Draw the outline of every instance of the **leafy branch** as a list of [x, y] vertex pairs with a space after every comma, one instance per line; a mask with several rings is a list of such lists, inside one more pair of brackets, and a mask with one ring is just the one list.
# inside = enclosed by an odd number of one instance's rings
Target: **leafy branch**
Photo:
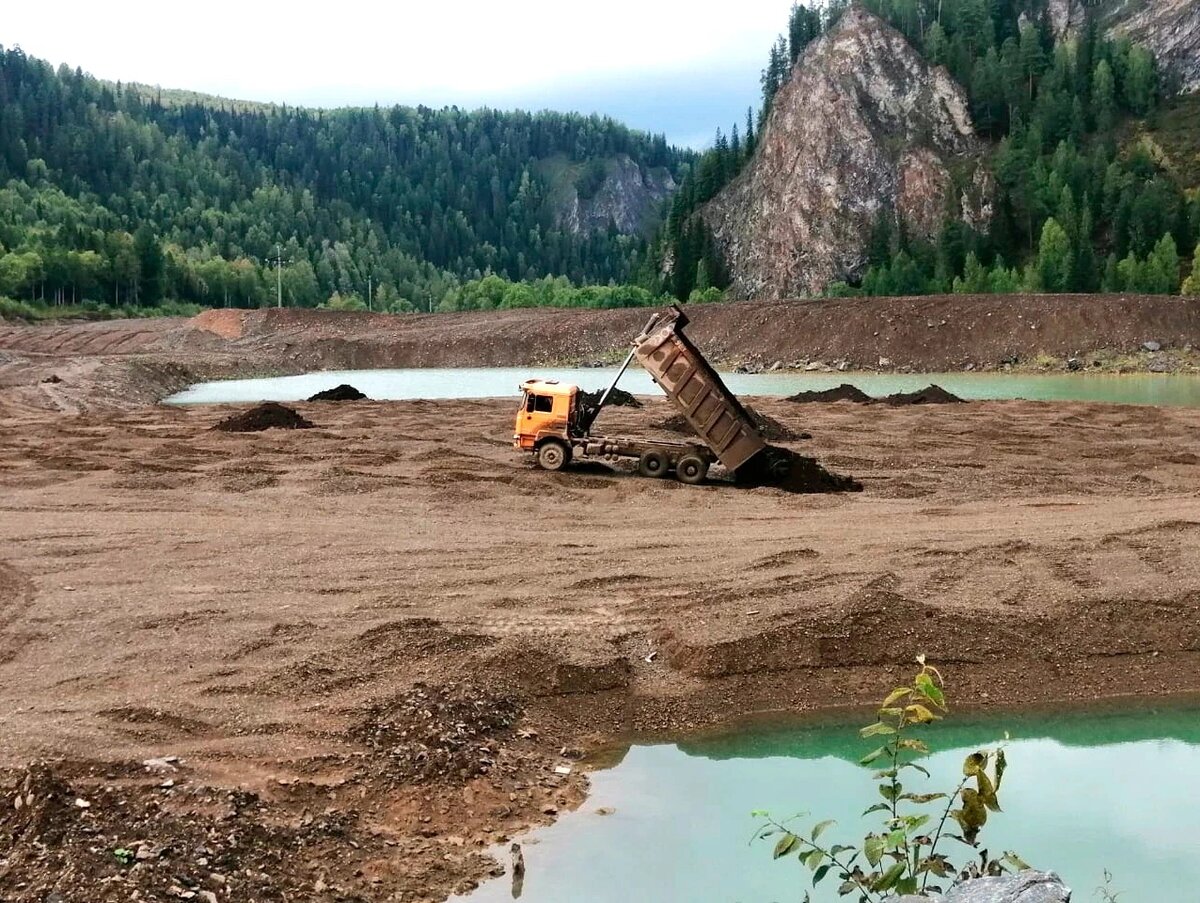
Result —
[[[812, 870], [814, 889], [831, 873], [840, 878], [839, 895], [858, 894], [859, 903], [878, 903], [886, 893], [925, 895], [943, 888], [930, 879], [964, 879], [1029, 867], [1018, 855], [1008, 852], [996, 860], [979, 848], [979, 834], [991, 812], [1001, 812], [998, 794], [1007, 765], [1004, 748], [976, 751], [965, 758], [962, 778], [951, 793], [907, 791], [901, 779], [909, 770], [930, 779], [930, 772], [915, 759], [930, 753], [928, 745], [912, 734], [943, 718], [949, 712], [940, 671], [918, 656], [919, 670], [910, 683], [890, 691], [877, 709], [875, 722], [860, 729], [862, 738], [882, 738], [882, 745], [865, 754], [859, 762], [865, 767], [881, 763], [887, 767], [873, 772], [882, 801], [871, 806], [862, 815], [883, 813], [881, 829], [867, 834], [861, 845], [823, 845], [817, 841], [835, 822], [831, 820], [820, 821], [806, 837], [760, 811], [752, 813], [761, 820], [753, 841], [779, 835], [773, 854], [775, 860], [793, 855]], [[946, 837], [973, 849], [972, 859], [958, 867], [938, 848]], [[926, 808], [943, 801], [939, 820], [932, 834], [923, 832], [934, 816]], [[959, 833], [947, 829], [952, 819]]]

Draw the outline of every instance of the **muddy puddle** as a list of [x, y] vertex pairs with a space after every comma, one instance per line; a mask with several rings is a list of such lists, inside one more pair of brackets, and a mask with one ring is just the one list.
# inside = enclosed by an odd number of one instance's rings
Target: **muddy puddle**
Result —
[[[869, 770], [856, 764], [868, 745], [851, 724], [763, 729], [683, 743], [632, 746], [614, 766], [592, 774], [592, 792], [582, 809], [520, 839], [526, 869], [519, 899], [533, 903], [614, 903], [631, 900], [765, 901], [803, 899], [811, 874], [792, 858], [773, 863], [767, 843], [747, 844], [756, 823], [750, 812], [765, 808], [780, 819], [806, 811], [798, 826], [836, 817], [839, 823], [825, 834], [834, 844], [860, 841], [869, 828], [861, 812], [879, 800]], [[1015, 850], [1035, 866], [1059, 872], [1081, 900], [1092, 900], [1108, 869], [1121, 903], [1161, 903], [1188, 900], [1200, 881], [1194, 838], [1200, 834], [1200, 811], [1188, 803], [1194, 778], [1200, 774], [1200, 701], [1183, 708], [1045, 715], [998, 715], [975, 721], [963, 716], [928, 733], [935, 753], [924, 760], [933, 781], [906, 780], [906, 790], [926, 792], [954, 787], [966, 754], [1011, 736], [1006, 746], [1009, 764], [1000, 794], [1003, 812], [992, 816], [982, 838], [991, 850]], [[507, 874], [456, 900], [483, 903], [513, 899], [512, 877]], [[823, 886], [813, 900], [837, 900], [835, 891]], [[496, 854], [507, 867], [511, 856], [507, 847]]]

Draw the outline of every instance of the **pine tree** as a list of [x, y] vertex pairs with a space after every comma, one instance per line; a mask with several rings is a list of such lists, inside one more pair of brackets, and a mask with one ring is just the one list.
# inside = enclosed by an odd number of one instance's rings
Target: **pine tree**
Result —
[[1070, 241], [1066, 232], [1054, 218], [1050, 218], [1044, 224], [1039, 247], [1035, 270], [1037, 286], [1041, 291], [1052, 293], [1061, 293], [1068, 290], [1073, 266], [1073, 258]]
[[1179, 289], [1180, 282], [1179, 277], [1180, 262], [1177, 247], [1173, 236], [1168, 233], [1160, 239], [1147, 259], [1144, 268], [1144, 291], [1154, 294], [1175, 294]]
[[1182, 294], [1192, 296], [1200, 296], [1200, 244], [1198, 244], [1194, 253], [1191, 274], [1184, 282], [1182, 288]]

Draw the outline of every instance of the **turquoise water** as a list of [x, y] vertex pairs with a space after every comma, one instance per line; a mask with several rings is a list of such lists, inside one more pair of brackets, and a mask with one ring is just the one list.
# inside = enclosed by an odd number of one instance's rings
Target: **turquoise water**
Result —
[[[793, 858], [773, 862], [768, 843], [747, 844], [756, 823], [749, 813], [762, 808], [781, 818], [800, 812], [813, 813], [802, 825], [833, 817], [840, 822], [823, 836], [832, 843], [861, 840], [870, 823], [860, 813], [879, 799], [869, 771], [855, 763], [873, 745], [858, 738], [854, 727], [829, 726], [751, 732], [689, 743], [633, 746], [615, 767], [592, 774], [592, 792], [581, 810], [562, 816], [556, 824], [521, 838], [527, 869], [521, 900], [536, 903], [621, 903], [628, 901], [800, 901], [811, 874]], [[906, 789], [921, 792], [954, 787], [966, 754], [1011, 734], [1007, 747], [1009, 766], [999, 795], [1004, 812], [992, 815], [981, 837], [992, 851], [1015, 850], [1036, 867], [1057, 871], [1073, 888], [1076, 901], [1091, 901], [1108, 868], [1121, 903], [1195, 903], [1200, 892], [1200, 709], [1142, 709], [1136, 712], [1009, 716], [939, 725], [927, 735], [936, 753], [924, 760], [934, 780], [906, 779]], [[513, 899], [508, 877], [491, 881], [460, 901], [487, 903]], [[824, 885], [813, 901], [837, 900], [835, 889]], [[950, 841], [957, 862], [967, 848]], [[612, 807], [612, 815], [596, 814], [599, 807]]]
[[[742, 396], [787, 396], [800, 391], [827, 389], [848, 381], [873, 396], [915, 390], [934, 383], [967, 399], [1023, 399], [1049, 401], [1071, 400], [1173, 406], [1200, 407], [1200, 375], [1141, 374], [1131, 375], [963, 373], [930, 374], [796, 373], [766, 373], [762, 374], [722, 374], [731, 391]], [[567, 369], [528, 367], [524, 368], [489, 368], [328, 371], [276, 378], [215, 381], [199, 384], [166, 399], [168, 403], [186, 404], [300, 400], [342, 383], [350, 383], [376, 400], [501, 397], [518, 395], [518, 384], [531, 377], [558, 379], [592, 389], [607, 386], [616, 372], [615, 368]], [[622, 378], [621, 387], [636, 394], [656, 395], [662, 393], [643, 370], [633, 368]]]

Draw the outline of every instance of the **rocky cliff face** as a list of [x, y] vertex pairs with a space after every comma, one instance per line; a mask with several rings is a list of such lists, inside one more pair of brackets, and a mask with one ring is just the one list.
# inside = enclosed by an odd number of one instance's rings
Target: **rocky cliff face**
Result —
[[[897, 215], [914, 234], [931, 235], [939, 228], [945, 205], [952, 160], [969, 158], [977, 148], [964, 93], [943, 68], [929, 66], [899, 33], [865, 10], [853, 6], [832, 31], [809, 47], [775, 100], [755, 157], [740, 176], [701, 211], [730, 269], [733, 294], [739, 297], [785, 297], [818, 292], [834, 280], [860, 275], [866, 266], [865, 249], [880, 212]], [[986, 221], [987, 212], [967, 203], [969, 218]]]
[[1195, 0], [1091, 0], [1047, 0], [1052, 28], [1058, 38], [1079, 33], [1086, 23], [1088, 7], [1095, 7], [1107, 32], [1114, 36], [1126, 35], [1150, 49], [1164, 68], [1176, 76], [1185, 92], [1200, 91], [1200, 3]]
[[665, 169], [642, 169], [629, 155], [621, 154], [604, 162], [604, 176], [598, 187], [586, 197], [581, 197], [577, 182], [573, 177], [561, 178], [553, 200], [556, 223], [574, 234], [585, 234], [608, 229], [611, 222], [623, 234], [650, 234], [660, 222], [663, 203], [677, 187], [672, 175]]
[[1123, 4], [1123, 18], [1115, 24], [1113, 31], [1118, 34], [1126, 34], [1133, 40], [1143, 44], [1151, 50], [1162, 65], [1178, 77], [1185, 92], [1200, 91], [1200, 3], [1195, 0], [1142, 0], [1136, 4], [1131, 2]]

